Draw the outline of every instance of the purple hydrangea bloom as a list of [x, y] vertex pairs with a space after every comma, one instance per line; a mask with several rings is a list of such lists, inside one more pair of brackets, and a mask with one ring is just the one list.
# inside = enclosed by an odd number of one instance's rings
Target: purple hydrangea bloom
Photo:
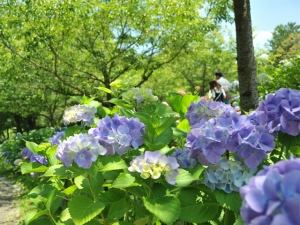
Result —
[[109, 155], [113, 155], [116, 151], [120, 155], [127, 151], [132, 147], [136, 149], [144, 143], [143, 139], [141, 138], [144, 134], [145, 125], [137, 118], [131, 118], [129, 119], [123, 116], [120, 116], [116, 113], [112, 119], [108, 116], [100, 120], [96, 128], [92, 128], [87, 132], [94, 136], [102, 145], [111, 146], [106, 154]]
[[288, 134], [293, 136], [297, 136], [300, 132], [300, 91], [295, 90], [286, 88], [282, 88], [278, 90], [273, 94], [268, 94], [265, 100], [260, 102], [259, 106], [256, 110], [260, 123], [261, 124], [267, 124], [268, 128], [272, 131], [280, 131]]
[[200, 101], [196, 103], [192, 102], [190, 106], [188, 107], [188, 111], [185, 115], [186, 118], [189, 122], [190, 126], [194, 126], [195, 124], [199, 123], [203, 120], [204, 121], [206, 121], [221, 114], [226, 111], [236, 111], [229, 105], [225, 104], [221, 102], [211, 101], [200, 100]]
[[271, 152], [275, 146], [274, 136], [270, 134], [267, 127], [257, 124], [256, 115], [254, 114], [250, 114], [249, 118], [245, 115], [239, 115], [236, 111], [226, 110], [221, 114], [204, 122], [202, 121], [194, 125], [192, 129], [188, 132], [186, 145], [190, 150], [189, 156], [192, 158], [198, 158], [199, 162], [205, 165], [209, 163], [215, 164], [219, 162], [222, 156], [227, 151], [233, 153], [237, 153], [244, 161], [247, 167], [254, 169], [267, 157], [267, 153]]
[[31, 162], [39, 163], [40, 164], [47, 165], [48, 163], [46, 158], [42, 156], [35, 154], [32, 152], [26, 147], [22, 149], [21, 154], [23, 155], [24, 159], [30, 159]]
[[271, 166], [267, 166], [256, 175], [249, 180], [248, 184], [240, 188], [240, 192], [243, 202], [240, 212], [243, 219], [246, 225], [251, 224], [280, 224], [299, 225], [300, 191], [300, 158], [284, 161], [280, 161]]
[[104, 146], [100, 145], [97, 139], [95, 139], [93, 135], [87, 134], [76, 134], [73, 136], [69, 137], [65, 140], [60, 143], [57, 148], [56, 157], [61, 160], [65, 167], [67, 167], [71, 165], [74, 160], [77, 163], [79, 167], [85, 168], [89, 168], [93, 161], [94, 163], [99, 155], [106, 155], [107, 150]]
[[176, 158], [172, 156], [167, 156], [163, 154], [160, 154], [159, 151], [152, 152], [148, 151], [147, 151], [142, 155], [137, 157], [131, 161], [131, 165], [128, 169], [129, 171], [134, 172], [139, 172], [141, 177], [144, 179], [146, 179], [150, 177], [153, 179], [158, 179], [162, 174], [164, 175], [167, 182], [173, 185], [174, 185], [176, 181], [175, 180], [178, 174], [179, 174], [178, 169], [179, 165], [177, 162]]
[[81, 121], [85, 122], [87, 126], [94, 124], [95, 113], [97, 112], [97, 109], [88, 105], [74, 105], [74, 106], [66, 110], [63, 117], [64, 124], [67, 125], [71, 123], [76, 123]]
[[53, 136], [51, 139], [52, 146], [59, 144], [61, 141], [60, 139], [64, 136], [65, 132], [66, 131], [63, 131], [59, 132], [54, 135]]
[[193, 168], [196, 164], [197, 163], [195, 159], [191, 158], [188, 156], [189, 152], [189, 150], [190, 149], [186, 148], [182, 150], [180, 149], [175, 149], [175, 151], [172, 156], [174, 156], [177, 160], [178, 164], [179, 163], [182, 168]]

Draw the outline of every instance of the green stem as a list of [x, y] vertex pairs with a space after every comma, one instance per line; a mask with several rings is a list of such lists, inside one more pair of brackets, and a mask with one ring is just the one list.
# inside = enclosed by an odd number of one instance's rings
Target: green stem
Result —
[[225, 210], [224, 214], [225, 212], [224, 218], [224, 225], [227, 225], [228, 224], [229, 210], [227, 209], [225, 209]]
[[284, 149], [284, 145], [282, 145], [281, 148], [279, 156], [279, 160], [281, 160], [283, 153]]
[[[94, 200], [95, 202], [99, 201], [97, 199], [97, 197], [94, 192], [92, 187], [89, 174], [88, 173], [87, 177], [91, 193], [92, 193]], [[106, 225], [105, 218], [102, 212], [100, 214], [103, 221], [104, 225]]]
[[[150, 185], [148, 197], [151, 198], [152, 196], [152, 190], [154, 182], [152, 178], [151, 181], [151, 185]], [[148, 224], [151, 225], [152, 225], [152, 218], [153, 216], [151, 212], [149, 215], [149, 220]]]

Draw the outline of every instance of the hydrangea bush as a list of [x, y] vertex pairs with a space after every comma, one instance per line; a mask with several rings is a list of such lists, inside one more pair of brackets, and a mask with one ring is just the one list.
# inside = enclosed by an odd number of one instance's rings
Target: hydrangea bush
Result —
[[[290, 164], [280, 159], [289, 158], [291, 153], [299, 154], [300, 137], [299, 132], [299, 101], [300, 92], [289, 89], [281, 89], [265, 99], [256, 110], [246, 115], [239, 115], [234, 108], [219, 102], [206, 101], [194, 95], [171, 93], [164, 104], [153, 101], [143, 104], [144, 99], [151, 98], [152, 92], [134, 89], [122, 95], [124, 99], [111, 99], [115, 106], [109, 110], [101, 110], [101, 105], [91, 113], [90, 106], [78, 105], [65, 113], [69, 125], [64, 133], [56, 133], [48, 143], [35, 144], [27, 141], [24, 154], [38, 155], [46, 160], [47, 164], [34, 160], [22, 163], [21, 168], [23, 174], [40, 172], [40, 177], [47, 180], [32, 190], [28, 196], [37, 207], [36, 211], [27, 215], [25, 224], [74, 224], [78, 225], [115, 224], [127, 225], [140, 224], [244, 224], [281, 224], [277, 221], [288, 224], [297, 224], [294, 207], [299, 196], [299, 178], [293, 180], [291, 176], [299, 176], [299, 162], [296, 158]], [[105, 116], [97, 117], [97, 112], [106, 112]], [[82, 109], [79, 116], [75, 113], [78, 109]], [[123, 102], [132, 103], [132, 108]]]

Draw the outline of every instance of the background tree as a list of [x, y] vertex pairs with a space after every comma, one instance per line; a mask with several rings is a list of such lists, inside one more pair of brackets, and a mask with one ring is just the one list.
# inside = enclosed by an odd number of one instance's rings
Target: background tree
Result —
[[267, 42], [266, 46], [270, 52], [271, 56], [274, 60], [274, 65], [277, 66], [280, 61], [284, 59], [286, 59], [292, 55], [296, 55], [295, 54], [299, 48], [300, 25], [298, 25], [294, 22], [290, 22], [285, 25], [281, 24], [275, 27], [274, 31], [272, 33], [272, 38]]
[[250, 0], [233, 0], [235, 20], [236, 32], [237, 55], [238, 73], [239, 81], [240, 101], [240, 105], [242, 110], [247, 111], [254, 109], [258, 106], [258, 90], [257, 86], [256, 65], [254, 54], [252, 31], [251, 17], [250, 10]]

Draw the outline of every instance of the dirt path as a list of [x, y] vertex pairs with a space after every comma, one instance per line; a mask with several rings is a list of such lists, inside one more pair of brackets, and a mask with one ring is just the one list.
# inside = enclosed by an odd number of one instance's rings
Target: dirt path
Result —
[[0, 177], [0, 225], [16, 225], [18, 224], [19, 212], [17, 203], [18, 204], [16, 199], [17, 199], [20, 193], [20, 188], [7, 181], [5, 178]]

